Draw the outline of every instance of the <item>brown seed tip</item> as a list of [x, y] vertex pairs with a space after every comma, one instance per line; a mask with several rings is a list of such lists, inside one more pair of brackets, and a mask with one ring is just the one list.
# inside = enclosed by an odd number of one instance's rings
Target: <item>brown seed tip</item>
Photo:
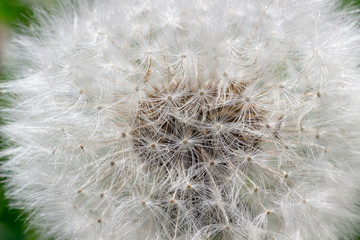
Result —
[[84, 147], [83, 144], [82, 146], [81, 144], [80, 147], [83, 151]]
[[100, 223], [103, 221], [100, 219], [98, 219], [97, 222]]
[[288, 178], [288, 174], [286, 173], [285, 172], [284, 178]]
[[82, 190], [78, 190], [77, 192], [78, 194], [82, 193]]
[[250, 162], [252, 159], [250, 156], [249, 157], [248, 156], [246, 160]]
[[269, 123], [267, 123], [266, 126], [266, 128], [270, 129], [269, 128], [271, 127]]
[[156, 147], [156, 144], [154, 143], [153, 143], [149, 146], [153, 149], [157, 148]]
[[110, 161], [110, 165], [113, 166], [115, 165], [115, 162], [114, 161]]
[[187, 139], [183, 139], [183, 141], [182, 141], [184, 145], [187, 145], [188, 144], [188, 140]]
[[121, 137], [125, 138], [126, 137], [126, 133], [124, 132], [122, 132], [121, 135]]
[[100, 196], [102, 199], [104, 197], [104, 193], [101, 193]]
[[248, 97], [246, 97], [245, 100], [246, 102], [250, 102], [251, 99]]
[[304, 200], [303, 198], [302, 203], [304, 203], [305, 205], [306, 201], [305, 198]]
[[142, 205], [146, 205], [146, 200], [143, 200], [141, 201]]
[[317, 94], [317, 97], [321, 97], [321, 93], [319, 91]]
[[192, 187], [189, 183], [187, 186], [187, 189], [190, 189]]
[[266, 215], [268, 215], [272, 212], [269, 210], [268, 210], [266, 211]]
[[170, 102], [173, 98], [170, 94], [167, 98]]
[[210, 161], [210, 164], [209, 162], [210, 166], [214, 166], [215, 162], [214, 161]]
[[98, 110], [102, 109], [102, 106], [100, 104], [97, 108]]
[[204, 96], [205, 94], [205, 92], [201, 90], [200, 93], [199, 91], [200, 96]]
[[231, 229], [230, 228], [229, 224], [228, 226], [227, 224], [224, 228], [227, 230]]
[[256, 192], [258, 191], [258, 188], [256, 186], [253, 191]]
[[175, 202], [175, 201], [172, 197], [169, 202], [171, 203], [171, 204]]

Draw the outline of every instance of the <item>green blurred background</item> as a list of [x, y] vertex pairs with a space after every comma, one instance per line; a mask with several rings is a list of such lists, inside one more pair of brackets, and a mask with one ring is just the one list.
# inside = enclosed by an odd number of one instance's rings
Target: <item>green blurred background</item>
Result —
[[[41, 5], [44, 7], [49, 7], [54, 0], [0, 0], [0, 47], [5, 40], [10, 37], [10, 30], [18, 28], [21, 25], [28, 25], [32, 16], [31, 8], [34, 6]], [[26, 215], [19, 210], [9, 209], [9, 202], [4, 197], [4, 191], [2, 182], [4, 180], [0, 178], [0, 240], [35, 240], [40, 238], [35, 233], [33, 229], [28, 229], [26, 222]], [[344, 7], [355, 7], [360, 10], [360, 0], [342, 0]], [[0, 69], [0, 81], [6, 79], [5, 73]], [[5, 105], [1, 100], [1, 95], [0, 98], [0, 108]], [[0, 149], [2, 148], [1, 137], [0, 135]], [[2, 121], [0, 117], [0, 125]], [[1, 48], [0, 53], [3, 52]], [[359, 236], [358, 240], [360, 240]]]

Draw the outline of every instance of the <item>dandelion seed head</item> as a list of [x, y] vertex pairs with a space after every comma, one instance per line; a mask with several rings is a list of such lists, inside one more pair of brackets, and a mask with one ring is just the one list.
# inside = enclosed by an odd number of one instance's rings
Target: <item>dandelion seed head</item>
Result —
[[151, 1], [81, 0], [59, 4], [59, 10], [51, 12], [37, 10], [37, 23], [23, 33], [16, 34], [9, 45], [5, 64], [14, 75], [0, 85], [1, 92], [12, 105], [0, 111], [7, 123], [0, 128], [8, 146], [0, 155], [9, 158], [0, 168], [7, 185], [7, 195], [15, 207], [25, 209], [33, 226], [45, 237], [57, 239], [233, 239], [340, 239], [353, 237], [359, 223], [359, 179], [360, 136], [359, 121], [360, 32], [357, 17], [349, 10], [343, 10], [336, 4], [328, 0], [211, 1]]

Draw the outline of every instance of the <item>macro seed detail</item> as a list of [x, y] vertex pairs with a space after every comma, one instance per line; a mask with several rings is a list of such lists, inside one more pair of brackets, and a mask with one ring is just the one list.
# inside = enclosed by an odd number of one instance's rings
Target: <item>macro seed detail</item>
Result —
[[[199, 219], [197, 227], [201, 228], [214, 224], [223, 224], [227, 226], [234, 221], [235, 213], [219, 210], [223, 204], [229, 204], [228, 192], [232, 185], [229, 175], [233, 170], [238, 171], [246, 190], [238, 194], [238, 198], [244, 198], [236, 211], [249, 208], [255, 204], [260, 204], [261, 200], [255, 196], [255, 201], [245, 196], [249, 192], [257, 193], [259, 189], [253, 184], [262, 180], [251, 174], [251, 169], [246, 167], [252, 158], [248, 156], [260, 152], [263, 139], [261, 132], [265, 126], [263, 122], [266, 112], [262, 111], [247, 97], [242, 96], [248, 84], [243, 82], [230, 84], [226, 90], [218, 88], [215, 80], [205, 81], [200, 80], [196, 83], [186, 83], [186, 81], [177, 80], [169, 83], [164, 87], [160, 88], [156, 87], [146, 91], [146, 96], [139, 101], [137, 110], [131, 125], [130, 137], [134, 152], [138, 155], [140, 162], [146, 166], [146, 171], [154, 173], [161, 178], [168, 178], [167, 184], [176, 178], [184, 181], [184, 185], [179, 184], [174, 187], [167, 187], [150, 197], [165, 211], [169, 213], [172, 223], [169, 228], [174, 236], [184, 234], [191, 226], [186, 225], [184, 219], [179, 220], [179, 214], [189, 214]], [[216, 233], [223, 236], [225, 230], [229, 230], [229, 226]], [[175, 199], [179, 199], [182, 204], [181, 209], [176, 203]], [[263, 208], [265, 214], [269, 215], [269, 210]], [[213, 202], [215, 195], [218, 202]]]
[[171, 168], [182, 168], [187, 169], [203, 162], [210, 162], [216, 159], [228, 159], [240, 151], [246, 152], [253, 152], [259, 149], [261, 140], [259, 131], [262, 126], [263, 114], [254, 104], [250, 105], [241, 95], [247, 84], [232, 84], [224, 93], [216, 87], [215, 81], [211, 81], [204, 84], [199, 83], [192, 86], [186, 86], [182, 81], [176, 81], [161, 89], [154, 88], [146, 93], [146, 98], [140, 101], [138, 109], [132, 125], [131, 137], [134, 149], [143, 161], [152, 166], [158, 166], [165, 165]]

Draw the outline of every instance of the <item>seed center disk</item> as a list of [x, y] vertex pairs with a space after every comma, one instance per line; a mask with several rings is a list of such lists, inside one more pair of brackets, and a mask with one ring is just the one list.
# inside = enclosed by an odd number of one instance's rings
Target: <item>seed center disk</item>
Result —
[[166, 166], [168, 168], [187, 169], [202, 163], [209, 163], [211, 167], [217, 163], [223, 163], [232, 162], [232, 156], [241, 152], [245, 153], [257, 151], [261, 140], [258, 133], [262, 119], [262, 115], [250, 98], [243, 95], [246, 84], [232, 84], [226, 89], [218, 89], [213, 82], [192, 85], [182, 83], [178, 81], [160, 89], [155, 87], [147, 92], [145, 98], [139, 102], [138, 108], [133, 123], [131, 133], [134, 150], [140, 157], [142, 161], [147, 163], [152, 167]]

